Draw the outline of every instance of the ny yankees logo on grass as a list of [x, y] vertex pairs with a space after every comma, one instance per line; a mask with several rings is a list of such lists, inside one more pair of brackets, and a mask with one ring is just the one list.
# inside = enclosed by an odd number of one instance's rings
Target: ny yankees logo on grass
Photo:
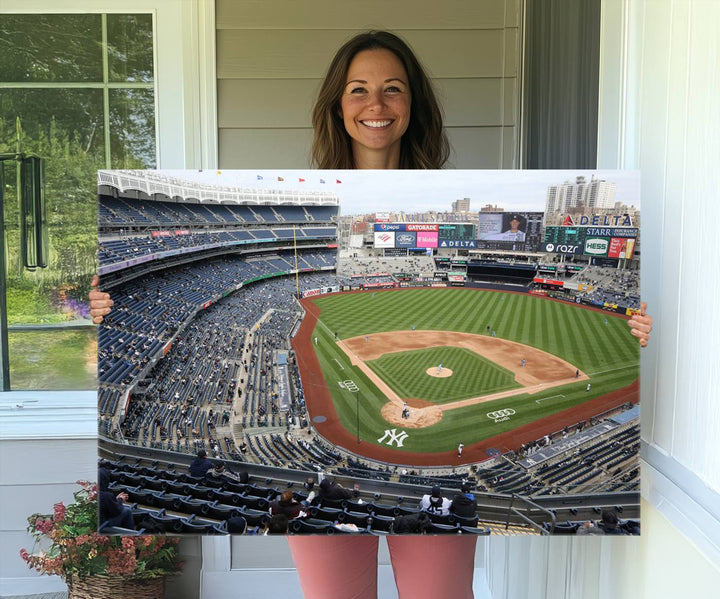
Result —
[[401, 430], [400, 433], [396, 433], [397, 429], [394, 428], [389, 430], [385, 429], [385, 434], [377, 441], [382, 444], [388, 436], [389, 438], [386, 444], [392, 446], [395, 442], [398, 447], [403, 447], [403, 443], [409, 436], [406, 432]]

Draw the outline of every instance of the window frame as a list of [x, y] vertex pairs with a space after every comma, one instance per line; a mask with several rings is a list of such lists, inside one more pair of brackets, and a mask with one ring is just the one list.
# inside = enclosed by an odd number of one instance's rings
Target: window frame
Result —
[[[0, 14], [151, 14], [153, 27], [153, 53], [156, 153], [157, 169], [217, 168], [217, 131], [215, 49], [215, 3], [204, 0], [189, 0], [181, 2], [174, 0], [131, 0], [120, 9], [113, 0], [95, 0], [82, 8], [72, 0], [27, 0], [21, 4], [0, 0]], [[19, 390], [0, 393], [2, 397], [31, 393], [35, 398], [55, 400], [58, 409], [65, 409], [67, 396], [63, 391]], [[81, 398], [96, 410], [96, 393], [92, 392], [80, 392]], [[64, 437], [61, 425], [53, 437]], [[28, 435], [33, 436], [32, 430], [28, 428]]]
[[[642, 99], [643, 65], [642, 59], [644, 35], [645, 3], [628, 3], [616, 0], [603, 2], [601, 17], [601, 47], [598, 128], [598, 168], [639, 169], [643, 144], [640, 113]], [[720, 565], [720, 494], [669, 449], [657, 443], [649, 424], [651, 420], [647, 413], [643, 418], [640, 448], [641, 466], [641, 497], [646, 500], [686, 537], [715, 565]], [[681, 352], [680, 340], [676, 333], [662, 329], [662, 301], [659, 281], [664, 277], [672, 278], [673, 270], [668, 271], [660, 255], [643, 256], [643, 295], [655, 310], [660, 310], [650, 346], [644, 350], [641, 359], [641, 371], [647, 384], [642, 385], [641, 402], [649, 412], [657, 409], [658, 382], [659, 371], [663, 368], [677, 368], [676, 364], [660, 355], [661, 344]], [[659, 217], [643, 222], [646, 234], [662, 239]], [[656, 174], [652, 165], [643, 172], [643, 185]], [[668, 209], [661, 198], [655, 208], [658, 213]], [[660, 335], [670, 335], [665, 341]], [[667, 322], [673, 324], [671, 315]]]
[[201, 0], [149, 0], [142, 2], [131, 0], [118, 9], [117, 2], [109, 0], [95, 0], [84, 8], [78, 8], [77, 2], [70, 0], [27, 0], [20, 5], [0, 0], [0, 14], [98, 14], [153, 14], [154, 82], [155, 100], [157, 169], [215, 168], [217, 161], [217, 125], [215, 70], [215, 18], [214, 3]]

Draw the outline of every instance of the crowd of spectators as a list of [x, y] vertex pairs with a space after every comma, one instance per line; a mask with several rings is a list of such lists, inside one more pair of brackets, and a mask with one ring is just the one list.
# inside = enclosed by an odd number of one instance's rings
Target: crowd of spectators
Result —
[[640, 308], [640, 282], [639, 271], [596, 266], [589, 266], [572, 278], [573, 282], [594, 286], [592, 290], [583, 294], [586, 299], [598, 304], [616, 304], [636, 309]]
[[436, 270], [433, 258], [429, 256], [389, 257], [366, 256], [364, 251], [350, 251], [348, 256], [342, 255], [338, 263], [338, 276], [349, 278], [355, 275], [363, 275], [377, 273], [398, 273], [431, 274]]

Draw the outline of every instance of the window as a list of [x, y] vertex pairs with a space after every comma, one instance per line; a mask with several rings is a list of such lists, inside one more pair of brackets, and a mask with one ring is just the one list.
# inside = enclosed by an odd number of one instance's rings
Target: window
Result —
[[25, 153], [45, 158], [45, 192], [49, 246], [48, 268], [29, 271], [20, 263], [20, 234], [16, 184], [16, 162], [12, 158], [1, 162], [4, 176], [3, 239], [5, 249], [10, 380], [11, 389], [94, 389], [96, 385], [96, 333], [88, 318], [86, 299], [92, 275], [96, 272], [97, 168], [152, 168], [156, 166], [154, 42], [153, 14], [5, 14], [0, 22], [0, 47], [4, 59], [0, 64], [0, 154]]

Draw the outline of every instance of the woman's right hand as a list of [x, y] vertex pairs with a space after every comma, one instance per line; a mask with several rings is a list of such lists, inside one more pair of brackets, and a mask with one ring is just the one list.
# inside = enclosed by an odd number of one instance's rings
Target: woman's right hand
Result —
[[98, 275], [94, 275], [91, 284], [91, 290], [89, 294], [90, 310], [90, 314], [94, 324], [100, 324], [103, 320], [104, 316], [110, 312], [114, 303], [109, 294], [98, 290], [99, 280]]

